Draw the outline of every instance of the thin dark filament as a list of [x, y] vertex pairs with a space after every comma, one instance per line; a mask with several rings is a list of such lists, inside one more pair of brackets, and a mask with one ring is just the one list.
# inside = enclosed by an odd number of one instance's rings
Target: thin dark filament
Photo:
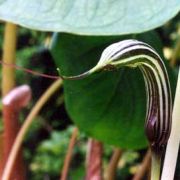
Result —
[[3, 60], [0, 60], [0, 64], [1, 64], [5, 66], [13, 68], [24, 71], [28, 73], [33, 74], [33, 75], [42, 77], [52, 79], [57, 79], [55, 80], [62, 78], [59, 76], [50, 75], [46, 74], [37, 72], [30, 69], [19, 66], [11, 63], [7, 63], [2, 61]]

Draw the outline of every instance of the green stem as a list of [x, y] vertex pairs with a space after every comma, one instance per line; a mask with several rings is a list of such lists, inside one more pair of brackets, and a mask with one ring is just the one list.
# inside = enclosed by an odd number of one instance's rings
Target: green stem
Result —
[[[15, 64], [16, 52], [17, 34], [17, 25], [10, 23], [6, 23], [5, 28], [4, 38], [3, 49], [3, 62], [11, 64]], [[2, 66], [2, 95], [5, 96], [15, 85], [15, 70], [16, 69], [5, 66]]]
[[[15, 64], [16, 54], [17, 33], [17, 26], [14, 24], [7, 22], [5, 25], [4, 37], [3, 44], [3, 53], [2, 58], [4, 63], [11, 63]], [[4, 169], [4, 164], [8, 156], [8, 154], [4, 153], [4, 148], [6, 148], [5, 146], [10, 143], [10, 140], [5, 138], [7, 134], [11, 134], [11, 132], [9, 130], [10, 126], [13, 127], [12, 123], [13, 124], [18, 124], [18, 118], [16, 117], [12, 120], [14, 120], [14, 122], [10, 121], [3, 116], [5, 115], [2, 115], [3, 125], [9, 128], [3, 131], [3, 134], [1, 131], [0, 140], [0, 177], [1, 177], [3, 169]], [[9, 93], [15, 85], [15, 72], [14, 68], [11, 68], [6, 66], [2, 66], [2, 76], [1, 89], [2, 95], [3, 97]], [[4, 106], [2, 109], [3, 112], [7, 110], [6, 109]], [[11, 139], [14, 139], [14, 137], [11, 137]], [[10, 114], [11, 114], [10, 110], [9, 113]]]
[[152, 152], [152, 156], [151, 171], [151, 180], [160, 180], [160, 175], [161, 161], [161, 155], [160, 154], [153, 151]]
[[10, 180], [10, 176], [13, 166], [15, 160], [18, 152], [22, 144], [24, 138], [27, 132], [35, 117], [39, 112], [43, 106], [49, 99], [60, 87], [62, 83], [62, 80], [60, 79], [58, 80], [56, 80], [46, 91], [41, 97], [31, 111], [25, 120], [15, 140], [11, 151], [6, 164], [2, 177], [2, 180]]

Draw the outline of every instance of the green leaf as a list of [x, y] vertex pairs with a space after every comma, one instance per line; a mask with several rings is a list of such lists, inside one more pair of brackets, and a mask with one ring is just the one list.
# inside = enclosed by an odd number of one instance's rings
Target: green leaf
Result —
[[[118, 146], [122, 148], [126, 148], [137, 149], [145, 147], [147, 143], [144, 133], [145, 111], [146, 111], [145, 88], [143, 77], [140, 71], [136, 69], [123, 68], [116, 71], [107, 72], [103, 72], [90, 76], [85, 79], [73, 81], [67, 79], [64, 83], [64, 87], [66, 107], [69, 114], [73, 121], [77, 124], [80, 129], [89, 135], [106, 143]], [[52, 52], [58, 67], [62, 70], [62, 74], [67, 75], [77, 75], [91, 68], [97, 63], [104, 48], [114, 42], [124, 39], [130, 38], [130, 36], [119, 37], [115, 36], [103, 37], [97, 37], [79, 36], [64, 34], [60, 34], [56, 39], [53, 45]], [[136, 38], [151, 44], [155, 49], [159, 50], [161, 46], [156, 34], [152, 32], [144, 34], [136, 36]]]
[[33, 28], [33, 29], [50, 31], [67, 32], [79, 34], [94, 35], [111, 35], [135, 33], [139, 32], [143, 32], [157, 27], [162, 25], [175, 16], [179, 12], [180, 8], [180, 1], [178, 0], [164, 1], [166, 0], [133, 0], [135, 1], [129, 0], [124, 1], [122, 0], [100, 0], [102, 1], [96, 0], [51, 0], [30, 0], [32, 1], [24, 0], [16, 0], [16, 2], [13, 0], [0, 0], [0, 19], [13, 22], [29, 28]]

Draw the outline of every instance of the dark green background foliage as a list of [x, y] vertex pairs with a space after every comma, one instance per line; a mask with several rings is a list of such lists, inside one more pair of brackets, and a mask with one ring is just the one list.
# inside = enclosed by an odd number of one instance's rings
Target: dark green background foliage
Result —
[[[62, 169], [66, 153], [66, 151], [68, 147], [68, 142], [73, 131], [74, 127], [68, 126], [70, 127], [63, 131], [58, 131], [54, 130], [51, 134], [51, 136], [49, 139], [45, 140], [41, 143], [39, 145], [33, 158], [33, 162], [30, 164], [30, 168], [33, 172], [32, 179], [37, 180], [41, 179], [44, 176], [45, 179], [45, 174], [47, 174], [55, 179], [59, 179], [57, 175], [60, 170], [61, 169]], [[77, 161], [76, 159], [76, 164], [73, 160], [71, 168], [73, 170], [73, 174], [70, 174], [69, 178], [71, 178], [75, 180], [83, 179], [83, 176], [85, 176], [85, 170], [83, 166], [83, 162], [85, 154], [85, 144], [83, 138], [83, 136], [82, 136], [78, 138], [78, 141], [76, 146], [74, 150], [74, 154], [73, 155], [79, 159]]]

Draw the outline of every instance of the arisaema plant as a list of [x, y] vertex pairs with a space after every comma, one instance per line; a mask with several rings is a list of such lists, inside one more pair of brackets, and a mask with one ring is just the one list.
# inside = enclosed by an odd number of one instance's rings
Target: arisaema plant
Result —
[[152, 47], [145, 43], [135, 40], [125, 40], [113, 44], [107, 47], [103, 52], [99, 61], [96, 66], [82, 74], [74, 76], [60, 76], [66, 80], [76, 80], [84, 78], [92, 74], [100, 72], [104, 70], [115, 70], [124, 66], [132, 68], [138, 67], [141, 71], [145, 81], [146, 90], [147, 98], [147, 106], [146, 115], [145, 130], [148, 141], [152, 151], [152, 159], [151, 180], [158, 180], [160, 177], [161, 157], [166, 145], [171, 131], [172, 107], [171, 90], [168, 76], [167, 71], [163, 62], [161, 58], [158, 54]]
[[[113, 39], [118, 35], [134, 34], [148, 31], [160, 26], [176, 15], [179, 12], [180, 6], [179, 0], [166, 1], [162, 0], [156, 1], [149, 0], [125, 1], [95, 1], [72, 0], [66, 1], [59, 0], [55, 1], [42, 0], [38, 1], [32, 0], [32, 2], [24, 1], [17, 1], [15, 8], [13, 0], [0, 0], [0, 19], [38, 30], [58, 32], [62, 35], [65, 32], [87, 36], [81, 39], [82, 44], [79, 48], [78, 45], [81, 42], [73, 41], [72, 37], [69, 44], [61, 39], [63, 45], [58, 51], [65, 51], [57, 58], [62, 60], [65, 56], [69, 59], [77, 59], [76, 57], [87, 60], [95, 57], [90, 55], [97, 53], [97, 49], [95, 45], [100, 44], [98, 40], [99, 36], [105, 36], [103, 46], [107, 43], [108, 35]], [[104, 51], [99, 62], [95, 67], [83, 74], [72, 77], [62, 77], [65, 79], [78, 79], [86, 77], [104, 70], [114, 70], [126, 66], [134, 68], [138, 66], [144, 76], [147, 98], [147, 107], [145, 127], [145, 131], [151, 148], [153, 153], [152, 176], [153, 179], [158, 179], [160, 175], [160, 163], [161, 155], [166, 145], [171, 129], [171, 97], [169, 81], [165, 67], [160, 57], [152, 47], [144, 43], [132, 40], [128, 40], [111, 45]], [[118, 145], [123, 148], [139, 149], [146, 146], [143, 134], [138, 132], [141, 122], [137, 123], [137, 120], [141, 119], [143, 112], [139, 113], [130, 107], [130, 113], [138, 114], [133, 127], [133, 121], [122, 122], [125, 118], [126, 110], [123, 106], [132, 102], [126, 102], [128, 98], [124, 98], [121, 108], [123, 113], [124, 119], [114, 121], [110, 122], [114, 117], [101, 112], [111, 111], [111, 115], [119, 110], [115, 105], [119, 99], [115, 97], [115, 102], [103, 100], [108, 98], [111, 86], [116, 87], [114, 90], [119, 90], [119, 82], [122, 82], [121, 91], [126, 91], [123, 86], [125, 81], [120, 81], [121, 77], [116, 79], [116, 83], [109, 83], [112, 78], [106, 83], [101, 83], [102, 95], [98, 94], [99, 100], [95, 102], [97, 106], [103, 101], [112, 106], [107, 108], [104, 106], [93, 114], [94, 118], [86, 118], [92, 115], [90, 107], [94, 106], [95, 98], [92, 98], [90, 106], [88, 107], [83, 104], [88, 99], [83, 99], [81, 92], [77, 93], [67, 92], [68, 88], [71, 90], [76, 87], [64, 82], [66, 104], [71, 108], [67, 109], [69, 114], [76, 124], [81, 121], [87, 126], [87, 134], [107, 141], [111, 141], [113, 145]], [[136, 101], [143, 90], [141, 85], [137, 91], [138, 82], [142, 81], [135, 77], [130, 79], [127, 75], [126, 80], [128, 85], [134, 82], [130, 81], [134, 79], [137, 97], [133, 91], [129, 92], [135, 96], [133, 100]], [[90, 91], [96, 95], [95, 86], [101, 86], [95, 81]], [[83, 113], [77, 111], [80, 106], [84, 106], [84, 111], [86, 110], [86, 116], [82, 116]], [[92, 39], [94, 44], [88, 49], [88, 45], [86, 38]], [[111, 132], [111, 136], [104, 136], [113, 126], [117, 129]], [[172, 144], [176, 144], [176, 152], [171, 154], [177, 154], [178, 148], [179, 137]], [[78, 67], [77, 63], [66, 61], [69, 66]], [[174, 127], [176, 136], [179, 133], [175, 123]], [[98, 124], [93, 123], [98, 120], [99, 116], [103, 117]], [[71, 49], [70, 44], [74, 43], [77, 47]], [[136, 109], [143, 107], [135, 103]], [[78, 99], [82, 99], [85, 101], [77, 103]], [[76, 88], [82, 90], [84, 86], [80, 86]], [[176, 138], [172, 132], [171, 139]], [[143, 98], [137, 102], [142, 104]], [[173, 176], [169, 177], [167, 180], [172, 180]], [[169, 171], [173, 172], [174, 165]], [[120, 130], [116, 130], [124, 123]], [[127, 135], [126, 131], [129, 131], [131, 135]], [[172, 157], [168, 155], [170, 159], [177, 159]], [[109, 88], [106, 92], [103, 88]], [[133, 119], [132, 116], [125, 119]], [[82, 51], [78, 54], [78, 49]], [[101, 77], [99, 81], [104, 81]], [[86, 56], [82, 53], [89, 54]], [[57, 85], [61, 84], [60, 80]], [[66, 55], [65, 48], [68, 53]], [[92, 49], [93, 53], [89, 53]], [[114, 126], [110, 125], [114, 122]], [[12, 77], [7, 78], [12, 80]], [[77, 104], [72, 104], [76, 101]], [[93, 40], [96, 35], [95, 41]]]

